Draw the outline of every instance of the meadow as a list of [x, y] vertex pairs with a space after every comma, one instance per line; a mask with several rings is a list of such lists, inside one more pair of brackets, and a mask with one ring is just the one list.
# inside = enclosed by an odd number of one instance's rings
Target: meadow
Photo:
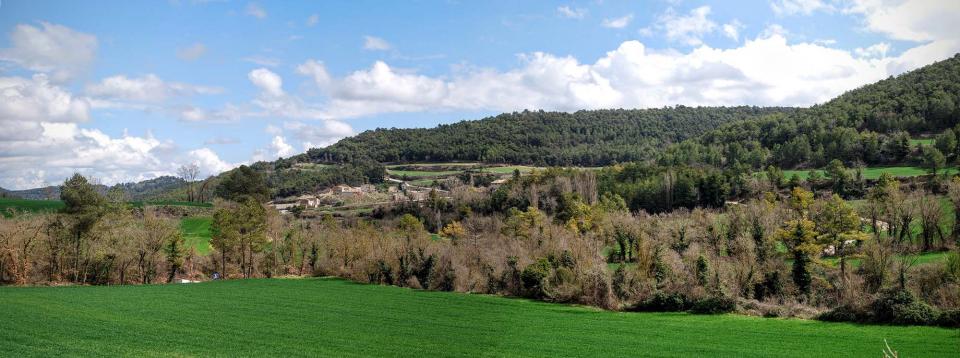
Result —
[[4, 216], [8, 217], [12, 215], [10, 211], [12, 210], [24, 212], [47, 212], [59, 210], [65, 206], [63, 202], [58, 200], [34, 200], [10, 198], [0, 198], [0, 211]]
[[395, 287], [358, 284], [337, 279], [313, 278], [309, 279], [258, 279], [170, 285], [59, 287], [0, 287], [0, 343], [0, 356], [271, 356], [743, 356], [748, 357], [879, 356], [885, 340], [904, 357], [956, 356], [959, 331], [929, 327], [872, 326], [787, 319], [774, 319], [732, 315], [701, 316], [683, 313], [627, 313], [603, 311], [591, 308], [481, 295], [423, 291]]
[[[906, 166], [901, 166], [899, 167], [868, 167], [863, 169], [863, 178], [871, 180], [878, 179], [882, 173], [888, 173], [896, 177], [912, 177], [925, 175], [929, 174], [925, 168]], [[786, 179], [790, 179], [795, 174], [801, 179], [806, 180], [808, 179], [810, 170], [784, 170], [783, 172]], [[958, 172], [956, 168], [949, 168], [944, 171], [950, 174], [955, 174]], [[824, 170], [820, 169], [817, 170], [821, 176], [825, 175]]]
[[193, 247], [199, 255], [205, 256], [210, 253], [211, 248], [209, 243], [211, 238], [210, 228], [212, 220], [210, 217], [186, 217], [181, 220], [180, 228], [186, 244], [189, 247]]

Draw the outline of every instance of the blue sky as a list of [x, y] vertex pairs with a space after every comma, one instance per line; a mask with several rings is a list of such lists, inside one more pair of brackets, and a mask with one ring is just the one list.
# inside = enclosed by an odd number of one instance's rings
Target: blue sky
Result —
[[204, 174], [213, 174], [237, 165], [299, 153], [309, 147], [328, 145], [343, 137], [378, 127], [426, 127], [510, 111], [536, 109], [569, 111], [599, 108], [643, 108], [673, 105], [777, 105], [806, 106], [824, 101], [844, 91], [948, 57], [960, 50], [957, 3], [920, 0], [894, 1], [865, 0], [683, 1], [228, 1], [3, 1], [0, 9], [0, 101], [0, 187], [19, 189], [60, 182], [74, 171], [93, 176], [105, 183], [140, 180], [173, 173], [180, 164], [199, 163]]

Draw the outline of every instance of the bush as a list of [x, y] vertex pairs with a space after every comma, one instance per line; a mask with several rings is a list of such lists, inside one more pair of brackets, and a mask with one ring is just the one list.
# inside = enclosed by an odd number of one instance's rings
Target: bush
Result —
[[894, 307], [894, 317], [892, 323], [900, 325], [929, 325], [935, 323], [935, 322], [941, 314], [936, 309], [922, 302], [914, 302], [911, 304], [898, 306]]
[[686, 297], [679, 293], [666, 293], [662, 291], [657, 291], [652, 297], [645, 301], [638, 304], [631, 309], [634, 311], [659, 312], [671, 312], [684, 311], [689, 309], [689, 303]]
[[928, 325], [934, 323], [940, 315], [937, 310], [924, 303], [919, 301], [907, 290], [895, 289], [882, 291], [880, 296], [871, 304], [871, 308], [873, 315], [873, 321], [879, 323], [891, 323], [903, 325]]
[[715, 314], [728, 313], [734, 311], [736, 308], [736, 303], [733, 298], [722, 296], [712, 296], [696, 301], [693, 305], [690, 311], [697, 314]]
[[869, 320], [869, 312], [862, 308], [851, 305], [842, 305], [816, 316], [818, 320], [832, 322], [864, 322]]
[[546, 279], [551, 274], [552, 266], [548, 260], [544, 258], [542, 258], [527, 266], [521, 273], [520, 278], [527, 295], [536, 298], [544, 297], [546, 294]]
[[951, 328], [960, 328], [960, 309], [954, 309], [952, 310], [947, 310], [942, 312], [940, 316], [935, 323], [939, 326]]

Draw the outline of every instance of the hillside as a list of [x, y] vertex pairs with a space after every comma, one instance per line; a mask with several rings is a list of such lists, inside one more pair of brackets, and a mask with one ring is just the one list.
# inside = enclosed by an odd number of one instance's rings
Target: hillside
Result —
[[343, 162], [359, 156], [367, 156], [379, 162], [469, 161], [554, 166], [564, 165], [597, 166], [618, 162], [646, 160], [666, 145], [695, 137], [722, 124], [778, 113], [793, 113], [794, 108], [725, 107], [690, 107], [678, 106], [659, 109], [615, 110], [585, 110], [572, 113], [535, 111], [514, 112], [472, 121], [463, 121], [428, 129], [380, 129], [364, 132], [322, 149], [312, 149], [306, 154], [313, 162]]
[[344, 139], [329, 147], [311, 149], [306, 154], [289, 158], [294, 161], [322, 163], [341, 163], [367, 157], [379, 162], [424, 162], [469, 161], [518, 164], [596, 166], [658, 158], [663, 162], [678, 164], [704, 163], [719, 166], [742, 164], [757, 168], [772, 164], [788, 168], [821, 166], [833, 158], [849, 163], [878, 164], [896, 164], [910, 162], [909, 143], [911, 136], [934, 134], [956, 125], [960, 116], [960, 59], [959, 55], [916, 70], [850, 91], [824, 104], [802, 109], [743, 107], [675, 107], [658, 109], [578, 111], [574, 113], [531, 111], [507, 113], [492, 117], [423, 129], [377, 129]]
[[[112, 188], [118, 188], [123, 190], [128, 197], [128, 200], [138, 201], [162, 198], [164, 194], [184, 187], [185, 183], [183, 179], [171, 176], [162, 176], [157, 178], [136, 182], [117, 184], [111, 187], [104, 185], [97, 185], [98, 190], [102, 193], [105, 193]], [[45, 187], [21, 190], [12, 190], [6, 191], [7, 195], [18, 198], [34, 200], [43, 200], [58, 199], [60, 196], [60, 185], [53, 185]]]
[[[5, 307], [1, 312], [0, 355], [22, 357], [63, 355], [152, 356], [634, 356], [850, 356], [874, 356], [884, 348], [884, 339], [905, 357], [947, 356], [955, 352], [956, 331], [941, 328], [872, 326], [722, 315], [709, 316], [672, 313], [615, 313], [586, 308], [483, 295], [434, 292], [353, 283], [334, 279], [276, 279], [268, 280], [242, 280], [176, 285], [0, 288]], [[696, 336], [697, 344], [676, 344]]]

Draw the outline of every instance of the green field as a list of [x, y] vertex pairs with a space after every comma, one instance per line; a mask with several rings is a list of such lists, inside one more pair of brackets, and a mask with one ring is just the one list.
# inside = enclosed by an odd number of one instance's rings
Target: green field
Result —
[[195, 248], [196, 252], [200, 255], [208, 255], [211, 249], [209, 243], [211, 238], [210, 227], [212, 220], [210, 217], [188, 217], [182, 219], [180, 227], [187, 246]]
[[[863, 175], [865, 179], [878, 179], [883, 172], [889, 173], [895, 177], [914, 177], [928, 174], [926, 169], [919, 167], [870, 167], [863, 170]], [[809, 170], [783, 170], [786, 179], [791, 178], [794, 174], [798, 175], [801, 179], [806, 180], [809, 178]], [[950, 174], [956, 174], [958, 169], [949, 167], [946, 171]], [[824, 170], [815, 170], [823, 176], [824, 174]]]
[[748, 357], [879, 356], [885, 339], [904, 357], [956, 356], [960, 339], [957, 330], [928, 327], [869, 326], [801, 320], [770, 319], [733, 315], [701, 316], [682, 313], [617, 313], [588, 308], [482, 295], [421, 291], [393, 287], [357, 284], [336, 279], [258, 279], [170, 285], [59, 287], [0, 287], [0, 343], [0, 356], [22, 357], [64, 355], [87, 356], [582, 356], [744, 356]]
[[909, 141], [910, 145], [914, 147], [918, 147], [922, 145], [927, 146], [934, 145], [935, 141], [935, 140], [931, 138], [932, 139], [910, 139]]
[[403, 177], [405, 176], [410, 178], [425, 177], [436, 177], [449, 176], [459, 174], [463, 171], [433, 171], [411, 170], [399, 170], [387, 169], [388, 174], [394, 177]]
[[59, 210], [65, 206], [63, 202], [58, 200], [32, 200], [8, 198], [0, 198], [0, 211], [5, 216], [9, 216], [11, 210], [30, 212], [43, 212]]

